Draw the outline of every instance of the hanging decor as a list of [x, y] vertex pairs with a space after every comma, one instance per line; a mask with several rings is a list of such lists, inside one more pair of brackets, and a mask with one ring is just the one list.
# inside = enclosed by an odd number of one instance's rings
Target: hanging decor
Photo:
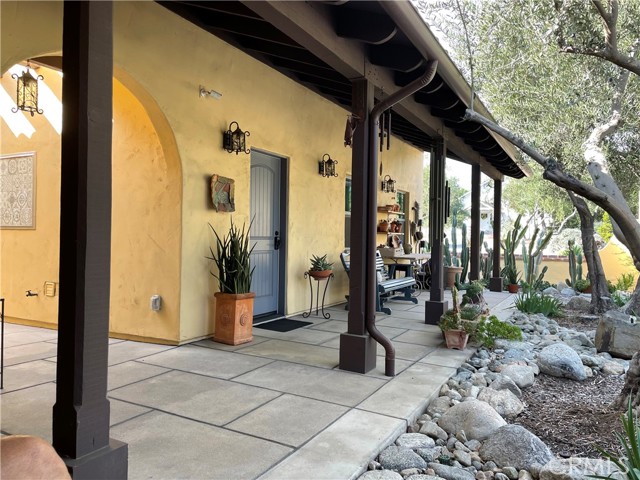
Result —
[[338, 162], [332, 159], [329, 154], [324, 154], [322, 158], [319, 162], [319, 174], [324, 177], [338, 177], [338, 174], [336, 172], [336, 166]]
[[346, 123], [344, 139], [344, 147], [352, 146], [353, 136], [357, 127], [359, 118], [357, 115], [352, 115], [348, 116]]
[[395, 185], [396, 181], [391, 178], [390, 175], [386, 175], [382, 181], [381, 184], [381, 188], [383, 192], [388, 193], [395, 193]]
[[[251, 150], [246, 148], [246, 137], [250, 136], [250, 132], [243, 132], [236, 121], [231, 122], [227, 131], [223, 133], [223, 148], [230, 153], [241, 153], [249, 154]], [[237, 126], [232, 130], [234, 124]]]
[[35, 113], [42, 114], [43, 110], [38, 108], [38, 81], [44, 78], [42, 75], [33, 76], [29, 62], [27, 62], [26, 68], [22, 75], [12, 74], [12, 78], [16, 79], [17, 83], [16, 103], [18, 107], [12, 108], [12, 112], [16, 113], [21, 110], [30, 113], [33, 118]]
[[380, 152], [382, 152], [384, 147], [386, 137], [386, 149], [389, 150], [390, 148], [391, 124], [391, 109], [389, 109], [383, 113], [380, 118], [379, 146]]
[[233, 179], [214, 174], [211, 178], [210, 182], [211, 190], [211, 197], [214, 208], [218, 212], [235, 212], [235, 200], [234, 196], [235, 192], [235, 183]]

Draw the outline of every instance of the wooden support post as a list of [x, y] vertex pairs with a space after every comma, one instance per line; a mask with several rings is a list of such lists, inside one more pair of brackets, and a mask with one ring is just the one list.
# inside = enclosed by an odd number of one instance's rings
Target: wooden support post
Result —
[[469, 280], [479, 280], [480, 250], [480, 204], [481, 182], [481, 173], [479, 164], [474, 164], [472, 167], [471, 192], [471, 211], [470, 246], [469, 257], [470, 255], [470, 263]]
[[53, 408], [53, 445], [67, 465], [74, 479], [122, 479], [127, 477], [127, 445], [109, 438], [110, 407], [106, 397], [110, 285], [112, 86], [113, 67], [112, 2], [65, 1], [63, 27], [63, 128], [61, 142], [60, 292], [59, 301], [56, 402]]
[[490, 281], [489, 290], [499, 292], [503, 291], [503, 279], [500, 275], [501, 269], [500, 258], [501, 260], [501, 248], [500, 244], [501, 232], [501, 209], [502, 187], [502, 181], [498, 180], [494, 180], [494, 203], [493, 226], [493, 275]]
[[[365, 329], [365, 319], [367, 314], [375, 314], [375, 305], [373, 312], [368, 312], [367, 299], [367, 278], [371, 278], [367, 263], [375, 262], [374, 252], [368, 241], [370, 195], [376, 193], [369, 191], [370, 175], [377, 175], [377, 172], [372, 172], [369, 163], [369, 115], [374, 103], [374, 87], [367, 79], [360, 79], [353, 82], [353, 100], [352, 111], [359, 117], [352, 143], [352, 188], [351, 245], [349, 284], [349, 308], [347, 333], [340, 334], [339, 369], [361, 373], [366, 373], [376, 367], [376, 342]], [[372, 273], [375, 279], [375, 271]]]
[[446, 147], [444, 139], [440, 139], [436, 144], [431, 154], [430, 168], [429, 205], [429, 226], [431, 253], [431, 276], [430, 299], [425, 302], [425, 324], [437, 324], [441, 315], [448, 309], [448, 302], [444, 301], [444, 276], [443, 251], [445, 212], [445, 177]]

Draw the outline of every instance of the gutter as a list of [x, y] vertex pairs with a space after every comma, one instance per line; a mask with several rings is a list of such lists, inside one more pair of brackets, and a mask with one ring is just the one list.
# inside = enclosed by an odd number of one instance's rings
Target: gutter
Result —
[[378, 330], [375, 324], [375, 318], [376, 308], [375, 301], [377, 285], [375, 257], [377, 210], [378, 134], [380, 115], [385, 111], [429, 84], [435, 75], [438, 65], [438, 60], [432, 60], [428, 62], [426, 72], [420, 77], [387, 97], [373, 107], [369, 119], [369, 157], [370, 171], [368, 181], [369, 202], [367, 211], [369, 216], [367, 235], [369, 248], [374, 250], [366, 253], [367, 268], [365, 307], [365, 326], [370, 335], [385, 349], [385, 375], [391, 377], [395, 376], [395, 349], [391, 341]]
[[[439, 59], [439, 73], [442, 78], [467, 106], [471, 95], [470, 87], [450, 57], [433, 34], [418, 12], [409, 1], [380, 1], [379, 4], [411, 42], [416, 49], [426, 58]], [[500, 146], [527, 177], [532, 175], [531, 168], [518, 158], [517, 149], [502, 137], [485, 128], [488, 133], [493, 137]], [[479, 98], [475, 95], [474, 110], [486, 117], [493, 120], [492, 115]]]

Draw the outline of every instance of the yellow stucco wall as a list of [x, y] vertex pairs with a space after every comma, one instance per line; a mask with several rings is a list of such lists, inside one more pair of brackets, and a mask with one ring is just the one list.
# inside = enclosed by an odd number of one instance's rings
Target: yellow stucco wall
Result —
[[[110, 332], [125, 337], [144, 337], [170, 343], [177, 343], [179, 330], [180, 198], [180, 163], [168, 161], [149, 117], [139, 101], [119, 81], [114, 81], [112, 245]], [[21, 134], [17, 139], [5, 122], [1, 122], [2, 143], [0, 150], [2, 154], [30, 151], [37, 153], [36, 229], [30, 230], [4, 229], [0, 231], [2, 261], [0, 267], [2, 295], [7, 299], [7, 317], [26, 323], [48, 326], [57, 324], [57, 297], [46, 297], [43, 292], [44, 281], [58, 282], [60, 170], [60, 137], [44, 116], [27, 117], [36, 130], [30, 139]], [[46, 84], [60, 101], [62, 83], [60, 74], [42, 66], [37, 73], [44, 75]], [[162, 310], [154, 313], [149, 307], [150, 297], [153, 293], [161, 295], [164, 301]], [[6, 92], [15, 91], [15, 81], [6, 74], [2, 79], [2, 85]], [[38, 292], [38, 296], [26, 297], [23, 292], [28, 289]]]
[[[208, 308], [216, 284], [209, 274], [210, 263], [205, 259], [212, 238], [207, 226], [208, 221], [220, 232], [228, 231], [229, 214], [215, 212], [210, 205], [208, 185], [210, 175], [215, 173], [236, 180], [234, 223], [249, 221], [249, 199], [250, 159], [248, 155], [229, 154], [221, 148], [222, 134], [231, 121], [237, 121], [243, 129], [251, 132], [249, 146], [287, 158], [289, 168], [286, 227], [289, 241], [286, 262], [286, 313], [291, 314], [308, 309], [308, 283], [302, 278], [312, 254], [325, 254], [336, 263], [336, 277], [327, 294], [327, 304], [343, 301], [346, 290], [346, 277], [339, 265], [339, 254], [344, 246], [344, 177], [351, 169], [351, 150], [343, 146], [343, 136], [346, 111], [168, 11], [154, 2], [114, 2], [114, 57], [115, 75], [141, 101], [155, 126], [166, 155], [180, 159], [182, 172], [180, 210], [181, 218], [178, 260], [180, 300], [174, 304], [179, 310], [179, 330], [175, 340], [180, 342], [212, 334], [214, 326]], [[20, 51], [19, 59], [61, 50], [60, 21], [60, 4], [21, 2], [2, 2], [2, 36], [3, 72], [6, 58], [15, 58], [14, 51]], [[394, 138], [391, 152], [383, 152], [384, 172], [398, 179], [397, 188], [411, 192], [410, 200], [420, 202], [422, 189], [422, 152]], [[16, 27], [6, 20], [6, 11], [14, 21], [36, 15], [46, 17], [51, 28], [39, 31], [31, 46], [15, 49]], [[317, 172], [317, 162], [326, 152], [338, 161], [338, 178], [321, 178]], [[135, 288], [146, 292], [135, 298], [148, 308], [148, 291], [157, 291], [152, 279], [138, 278]], [[221, 100], [198, 97], [199, 85], [222, 92]], [[118, 322], [139, 322], [134, 315], [128, 320], [124, 301]], [[166, 234], [175, 240], [177, 232], [170, 229]], [[144, 264], [153, 261], [150, 256], [137, 261]], [[163, 222], [163, 216], [156, 216], [152, 222]], [[137, 184], [140, 189], [145, 182], [138, 179]], [[146, 235], [139, 228], [135, 235]]]

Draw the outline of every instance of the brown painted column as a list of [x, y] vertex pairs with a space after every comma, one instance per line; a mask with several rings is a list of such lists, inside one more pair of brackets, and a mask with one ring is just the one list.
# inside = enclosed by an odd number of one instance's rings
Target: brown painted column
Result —
[[501, 258], [501, 249], [500, 245], [501, 231], [501, 208], [502, 186], [502, 180], [494, 180], [494, 203], [493, 226], [493, 275], [490, 281], [489, 290], [499, 292], [503, 291], [503, 279], [501, 276], [501, 266], [500, 262]]
[[112, 2], [83, 2], [65, 1], [63, 27], [63, 127], [61, 141], [60, 283], [56, 402], [53, 408], [53, 445], [64, 460], [75, 479], [122, 479], [127, 477], [127, 445], [109, 438], [110, 407], [106, 397], [110, 285], [112, 84], [113, 67]]
[[429, 240], [431, 248], [431, 276], [430, 299], [425, 302], [425, 324], [437, 324], [441, 315], [448, 309], [448, 303], [444, 299], [444, 275], [443, 252], [444, 230], [446, 201], [445, 194], [445, 180], [446, 146], [444, 139], [439, 139], [431, 153], [430, 168], [429, 207]]
[[470, 246], [469, 257], [470, 255], [470, 263], [469, 280], [475, 280], [479, 279], [480, 249], [480, 204], [481, 182], [481, 175], [480, 166], [476, 164], [472, 166], [471, 193], [471, 211]]
[[[376, 365], [376, 342], [365, 329], [366, 314], [375, 315], [375, 305], [372, 312], [368, 312], [369, 308], [366, 302], [366, 293], [369, 264], [373, 258], [373, 273], [375, 277], [375, 245], [369, 245], [368, 236], [368, 206], [370, 193], [368, 186], [370, 175], [377, 175], [377, 172], [372, 172], [369, 163], [369, 114], [374, 104], [374, 87], [367, 79], [360, 79], [353, 82], [353, 101], [352, 110], [359, 118], [354, 134], [352, 145], [352, 201], [349, 294], [348, 331], [340, 335], [339, 369], [362, 373], [370, 372]], [[373, 228], [377, 227], [374, 220]]]

